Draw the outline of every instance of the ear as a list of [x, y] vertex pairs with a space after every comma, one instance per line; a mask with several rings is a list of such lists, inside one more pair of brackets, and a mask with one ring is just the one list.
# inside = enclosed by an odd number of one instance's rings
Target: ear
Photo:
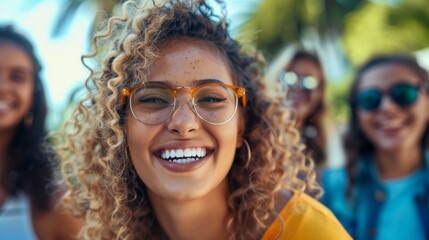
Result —
[[243, 136], [246, 129], [246, 122], [243, 115], [245, 115], [241, 112], [239, 112], [238, 118], [239, 116], [238, 124], [237, 139], [236, 148], [241, 148], [241, 147], [243, 144]]

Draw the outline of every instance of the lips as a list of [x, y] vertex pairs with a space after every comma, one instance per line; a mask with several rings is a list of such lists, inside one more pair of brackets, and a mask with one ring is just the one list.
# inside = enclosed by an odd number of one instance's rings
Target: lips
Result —
[[381, 134], [385, 136], [393, 137], [400, 133], [408, 124], [407, 121], [393, 120], [383, 120], [385, 121], [378, 122], [376, 125], [376, 127]]
[[382, 125], [381, 123], [379, 127], [381, 130], [385, 130], [396, 129], [401, 128], [404, 124], [400, 122], [396, 121], [397, 122], [384, 122]]

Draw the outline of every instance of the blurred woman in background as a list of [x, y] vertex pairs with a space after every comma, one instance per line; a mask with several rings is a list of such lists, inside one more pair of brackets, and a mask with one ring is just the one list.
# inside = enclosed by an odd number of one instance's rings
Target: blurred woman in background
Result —
[[287, 95], [288, 104], [294, 112], [294, 118], [296, 126], [301, 133], [302, 141], [308, 147], [305, 151], [315, 162], [318, 167], [324, 166], [327, 157], [326, 130], [325, 122], [326, 110], [326, 105], [324, 99], [326, 81], [325, 80], [323, 68], [319, 58], [315, 53], [297, 45], [291, 45], [286, 47], [270, 65], [267, 71], [267, 78], [272, 83], [280, 83], [283, 90]]
[[79, 228], [79, 221], [60, 209], [58, 205], [59, 189], [53, 182], [54, 178], [52, 163], [53, 155], [49, 153], [49, 145], [45, 140], [46, 136], [45, 121], [47, 110], [47, 105], [40, 75], [41, 66], [35, 54], [33, 46], [27, 38], [13, 30], [11, 26], [1, 26], [0, 31], [0, 235], [2, 239], [72, 239]]
[[345, 141], [347, 157], [347, 168], [327, 170], [323, 176], [325, 194], [322, 200], [334, 213], [355, 239], [411, 239], [418, 240], [429, 239], [429, 156], [427, 151], [429, 106], [428, 89], [429, 85], [428, 74], [416, 61], [413, 57], [401, 55], [376, 56], [361, 67], [353, 84], [350, 95], [351, 116]]

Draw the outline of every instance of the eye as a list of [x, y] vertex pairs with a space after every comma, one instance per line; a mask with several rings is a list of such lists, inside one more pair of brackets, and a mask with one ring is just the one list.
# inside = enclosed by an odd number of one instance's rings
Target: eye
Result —
[[141, 97], [137, 99], [137, 102], [142, 103], [170, 103], [166, 100], [158, 97], [152, 96], [154, 97], [147, 96], [149, 97]]
[[169, 90], [161, 87], [153, 86], [145, 86], [136, 90], [133, 95], [132, 106], [134, 110], [151, 111], [155, 111], [171, 107], [174, 101], [174, 97]]
[[20, 71], [15, 71], [11, 73], [10, 78], [13, 82], [18, 83], [22, 83], [24, 82], [29, 78], [28, 75]]
[[201, 88], [197, 91], [194, 99], [197, 105], [201, 107], [215, 108], [220, 107], [224, 107], [234, 105], [235, 99], [235, 94], [230, 88], [219, 85], [208, 85], [210, 86], [205, 86]]
[[205, 96], [203, 97], [198, 99], [197, 102], [200, 103], [215, 103], [222, 102], [226, 100], [226, 98], [224, 98], [216, 96]]
[[141, 96], [135, 99], [136, 102], [133, 104], [136, 108], [149, 109], [154, 109], [152, 110], [158, 109], [162, 109], [167, 108], [171, 106], [172, 100], [158, 95], [150, 95], [148, 96]]

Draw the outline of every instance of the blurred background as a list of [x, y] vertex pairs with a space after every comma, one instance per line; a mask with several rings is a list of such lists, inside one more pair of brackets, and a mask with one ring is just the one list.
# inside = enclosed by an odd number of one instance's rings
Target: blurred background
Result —
[[[273, 59], [280, 50], [289, 43], [298, 41], [317, 50], [323, 61], [328, 81], [327, 101], [335, 121], [342, 122], [346, 121], [348, 112], [346, 101], [349, 84], [356, 68], [372, 55], [376, 53], [401, 52], [415, 52], [420, 63], [429, 70], [429, 1], [425, 0], [227, 0], [227, 13], [233, 34], [242, 42], [256, 46], [262, 53], [268, 62]], [[39, 57], [43, 62], [43, 74], [48, 93], [50, 109], [48, 128], [53, 130], [59, 127], [66, 116], [65, 112], [70, 103], [71, 96], [80, 88], [89, 73], [80, 62], [80, 56], [90, 51], [90, 38], [107, 16], [120, 13], [119, 0], [0, 0], [0, 24], [12, 24], [34, 41]]]

